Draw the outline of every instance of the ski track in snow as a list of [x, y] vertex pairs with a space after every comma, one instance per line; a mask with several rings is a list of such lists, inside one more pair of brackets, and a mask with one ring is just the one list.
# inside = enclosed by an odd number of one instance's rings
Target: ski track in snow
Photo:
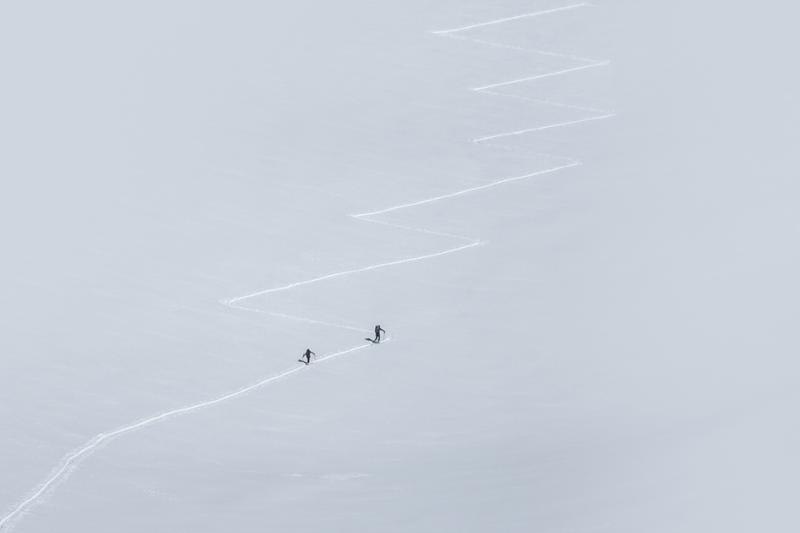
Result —
[[[445, 233], [429, 229], [406, 226], [375, 219], [388, 213], [451, 199], [511, 183], [557, 172], [581, 165], [579, 160], [559, 156], [566, 163], [516, 176], [498, 178], [487, 183], [412, 202], [404, 203], [374, 211], [348, 215], [353, 219], [402, 229], [412, 232], [456, 240], [461, 243], [437, 252], [394, 260], [328, 274], [250, 293], [220, 301], [231, 309], [263, 314], [277, 318], [364, 333], [365, 328], [263, 310], [241, 304], [247, 300], [337, 278], [441, 257], [486, 244], [482, 239]], [[608, 61], [542, 50], [532, 49], [496, 42], [470, 38], [464, 34], [474, 29], [571, 11], [591, 5], [588, 1], [545, 10], [521, 14], [459, 27], [429, 32], [434, 35], [491, 47], [529, 52], [536, 55], [543, 55], [580, 63], [576, 66], [511, 80], [492, 83], [469, 89], [482, 94], [592, 113], [588, 117], [505, 132], [495, 133], [472, 139], [473, 143], [480, 144], [488, 141], [611, 118], [616, 114], [597, 109], [499, 92], [494, 89], [606, 66]], [[28, 511], [74, 471], [82, 461], [113, 439], [169, 419], [226, 402], [307, 369], [304, 365], [286, 370], [234, 391], [209, 400], [167, 411], [106, 433], [100, 433], [78, 449], [65, 456], [47, 478], [42, 482], [24, 499], [0, 519], [0, 530], [9, 531]], [[374, 344], [367, 342], [325, 355], [315, 361], [322, 362], [362, 350]], [[388, 336], [384, 343], [392, 340]]]

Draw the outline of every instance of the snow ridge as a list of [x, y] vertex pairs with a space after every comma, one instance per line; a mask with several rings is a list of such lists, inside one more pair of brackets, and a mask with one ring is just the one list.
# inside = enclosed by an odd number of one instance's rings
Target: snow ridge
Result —
[[[459, 252], [487, 244], [479, 238], [444, 233], [429, 229], [404, 226], [380, 220], [380, 215], [446, 200], [515, 182], [561, 171], [581, 165], [581, 161], [567, 157], [560, 157], [566, 163], [516, 176], [498, 178], [485, 184], [455, 191], [450, 193], [392, 206], [374, 211], [348, 215], [352, 218], [366, 222], [394, 227], [413, 232], [449, 238], [459, 243], [437, 252], [368, 265], [359, 268], [331, 273], [222, 300], [221, 303], [232, 309], [265, 314], [278, 318], [298, 321], [353, 331], [363, 332], [363, 328], [345, 324], [339, 324], [275, 312], [269, 312], [243, 305], [246, 300], [354, 274], [432, 259]], [[615, 114], [591, 108], [503, 93], [494, 89], [606, 66], [610, 62], [542, 50], [529, 49], [497, 42], [474, 39], [467, 36], [470, 30], [574, 10], [591, 5], [588, 1], [545, 10], [511, 16], [449, 29], [430, 31], [434, 35], [498, 48], [529, 52], [538, 55], [556, 57], [578, 62], [578, 66], [562, 69], [522, 78], [497, 82], [469, 89], [486, 95], [583, 111], [592, 114], [584, 118], [511, 131], [494, 133], [470, 140], [477, 144], [513, 136], [611, 118]], [[38, 485], [31, 493], [0, 519], [0, 531], [9, 531], [27, 512], [73, 472], [81, 462], [113, 439], [169, 419], [219, 404], [231, 400], [306, 369], [306, 366], [296, 366], [229, 393], [211, 399], [161, 413], [106, 433], [98, 434], [81, 447], [65, 456], [45, 480]], [[331, 360], [373, 346], [370, 341], [319, 357], [316, 362]]]

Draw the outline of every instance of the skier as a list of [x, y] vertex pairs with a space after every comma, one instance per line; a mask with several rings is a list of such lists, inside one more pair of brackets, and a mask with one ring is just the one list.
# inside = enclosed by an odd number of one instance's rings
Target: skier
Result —
[[[310, 348], [305, 351], [305, 352], [299, 361], [303, 362], [307, 365], [310, 363], [311, 357], [312, 355], [315, 356], [317, 355], [312, 351], [311, 352]], [[302, 357], [306, 357], [305, 361], [303, 361]]]
[[386, 333], [386, 332], [380, 325], [376, 325], [374, 329], [375, 334], [375, 338], [372, 343], [380, 343], [381, 337], [381, 332]]

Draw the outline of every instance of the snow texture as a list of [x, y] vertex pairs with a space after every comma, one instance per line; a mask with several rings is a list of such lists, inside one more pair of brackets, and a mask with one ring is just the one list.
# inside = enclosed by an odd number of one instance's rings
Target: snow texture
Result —
[[[793, 509], [800, 469], [795, 321], [800, 293], [794, 146], [798, 116], [794, 21], [800, 7], [726, 3], [520, 0], [294, 3], [160, 1], [121, 5], [82, 1], [9, 3], [0, 7], [0, 174], [3, 180], [3, 330], [0, 334], [0, 532], [398, 531], [617, 532], [796, 531], [800, 525]], [[365, 341], [378, 322], [390, 335], [380, 345]], [[295, 362], [308, 346], [321, 355], [308, 366]]]

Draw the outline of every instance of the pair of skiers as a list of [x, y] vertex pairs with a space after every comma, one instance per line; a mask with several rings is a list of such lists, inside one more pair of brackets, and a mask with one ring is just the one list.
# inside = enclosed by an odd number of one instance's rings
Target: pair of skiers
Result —
[[[381, 337], [381, 333], [387, 333], [380, 325], [376, 325], [374, 329], [375, 335], [375, 339], [366, 339], [376, 344], [380, 343]], [[308, 348], [298, 361], [302, 362], [307, 365], [310, 364], [311, 358], [312, 356], [316, 356], [316, 354]]]

